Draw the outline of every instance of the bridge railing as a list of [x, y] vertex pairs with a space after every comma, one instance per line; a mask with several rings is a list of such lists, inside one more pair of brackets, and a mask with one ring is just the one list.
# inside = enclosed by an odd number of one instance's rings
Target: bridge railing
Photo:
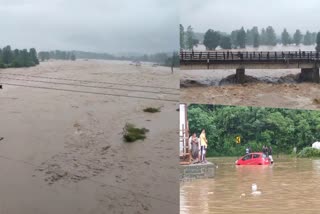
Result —
[[284, 61], [282, 62], [291, 61], [320, 61], [320, 53], [315, 51], [285, 51], [287, 52], [281, 51], [272, 52], [264, 51], [257, 52], [243, 51], [207, 51], [203, 52], [187, 51], [180, 51], [180, 61], [198, 61], [217, 62], [240, 61]]

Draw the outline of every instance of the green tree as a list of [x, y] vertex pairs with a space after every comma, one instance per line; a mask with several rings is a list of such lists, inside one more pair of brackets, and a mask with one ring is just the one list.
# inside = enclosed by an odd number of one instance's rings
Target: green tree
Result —
[[37, 57], [37, 53], [35, 48], [32, 48], [29, 50], [30, 54], [32, 60], [36, 65], [39, 64], [39, 61]]
[[266, 29], [266, 42], [265, 40], [266, 44], [266, 45], [271, 46], [275, 46], [277, 43], [276, 35], [274, 29], [273, 30], [272, 26], [268, 26]]
[[217, 32], [211, 29], [210, 29], [205, 33], [204, 37], [204, 41], [203, 44], [204, 44], [207, 50], [215, 50], [218, 45], [219, 45], [220, 41], [220, 34]]
[[182, 24], [180, 24], [180, 48], [184, 49], [185, 47], [185, 35], [184, 28]]
[[232, 31], [230, 36], [231, 40], [231, 41], [233, 48], [237, 48], [239, 46], [237, 38], [238, 32], [238, 30], [233, 30], [235, 31]]
[[303, 36], [300, 31], [300, 30], [297, 29], [295, 33], [294, 34], [293, 39], [294, 43], [298, 46], [300, 44], [303, 37]]
[[[320, 111], [297, 110], [253, 107], [231, 106], [201, 105], [194, 104], [188, 107], [188, 116], [190, 132], [195, 132], [199, 135], [202, 128], [206, 129], [208, 144], [208, 154], [212, 156], [237, 156], [243, 154], [247, 146], [251, 146], [254, 151], [261, 151], [262, 145], [272, 146], [275, 152], [279, 152], [287, 154], [291, 153], [293, 147], [296, 146], [300, 150], [309, 145], [320, 138]], [[241, 136], [241, 144], [236, 144], [235, 139], [236, 136]]]
[[224, 49], [231, 49], [231, 41], [230, 37], [226, 36], [222, 36], [220, 40], [220, 47]]
[[189, 49], [193, 49], [194, 43], [194, 35], [193, 28], [190, 26], [188, 26], [186, 33], [186, 48]]
[[239, 44], [240, 48], [245, 48], [246, 46], [246, 33], [243, 27], [238, 31], [237, 38], [237, 43]]
[[2, 53], [3, 63], [6, 64], [10, 64], [12, 61], [13, 57], [11, 49], [11, 46], [7, 46], [3, 48]]
[[286, 46], [286, 45], [290, 44], [290, 39], [291, 41], [290, 36], [286, 29], [284, 29], [282, 33], [281, 38], [282, 44]]
[[253, 47], [257, 48], [258, 46], [259, 48], [260, 42], [260, 38], [259, 33], [254, 33], [253, 38], [254, 36]]
[[316, 44], [317, 32], [313, 32], [312, 35], [312, 44]]
[[308, 31], [307, 31], [304, 37], [303, 44], [306, 45], [312, 45], [313, 44], [312, 41], [312, 34]]
[[253, 45], [254, 39], [254, 35], [252, 31], [248, 29], [247, 28], [246, 37], [246, 44], [249, 45]]
[[316, 51], [319, 52], [320, 52], [320, 32], [318, 32], [316, 40]]
[[267, 43], [267, 39], [266, 30], [263, 28], [262, 27], [260, 39], [260, 44], [262, 45], [266, 45]]
[[260, 37], [258, 27], [255, 26], [251, 29], [251, 33], [253, 38], [253, 42], [252, 44], [254, 48], [259, 47], [260, 43]]

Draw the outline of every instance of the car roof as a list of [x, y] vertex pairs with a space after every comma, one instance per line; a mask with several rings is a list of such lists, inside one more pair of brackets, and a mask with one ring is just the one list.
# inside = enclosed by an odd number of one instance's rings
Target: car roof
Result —
[[[259, 154], [260, 155], [264, 153], [261, 152], [252, 152], [254, 153], [249, 153], [250, 155], [255, 154]], [[248, 155], [247, 153], [246, 155]]]

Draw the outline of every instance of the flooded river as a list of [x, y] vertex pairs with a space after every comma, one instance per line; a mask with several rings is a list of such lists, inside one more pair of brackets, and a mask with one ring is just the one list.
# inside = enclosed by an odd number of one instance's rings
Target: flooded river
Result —
[[[319, 183], [320, 179], [320, 160], [299, 159], [283, 157], [281, 158], [274, 158], [276, 163], [272, 166], [235, 166], [234, 162], [237, 158], [217, 158], [210, 160], [217, 164], [216, 174], [214, 179], [205, 179], [181, 183], [180, 190], [180, 206], [181, 214], [238, 213], [305, 213], [320, 213], [320, 187]], [[259, 191], [261, 191], [261, 195], [252, 195], [251, 185], [256, 183]]]

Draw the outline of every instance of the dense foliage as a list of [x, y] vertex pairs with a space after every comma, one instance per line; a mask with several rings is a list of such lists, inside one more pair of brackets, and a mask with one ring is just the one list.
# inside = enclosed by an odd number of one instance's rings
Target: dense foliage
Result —
[[[274, 153], [281, 153], [290, 154], [295, 146], [299, 151], [315, 142], [320, 140], [320, 111], [296, 110], [285, 109], [229, 106], [199, 105], [193, 105], [188, 106], [188, 116], [190, 133], [197, 133], [198, 137], [202, 128], [206, 129], [206, 133], [208, 141], [208, 155], [213, 156], [237, 156], [243, 154], [247, 146], [251, 146], [253, 151], [261, 151], [263, 145], [272, 146]], [[235, 137], [241, 136], [241, 144], [236, 144]]]
[[219, 47], [220, 41], [220, 37], [221, 39], [220, 33], [211, 29], [210, 29], [205, 33], [204, 38], [203, 44], [205, 45], [208, 50], [215, 50], [218, 45]]
[[[210, 29], [205, 33], [194, 33], [192, 27], [188, 25], [188, 30], [185, 32], [183, 25], [180, 24], [180, 47], [183, 49], [191, 49], [200, 42], [204, 44], [208, 50], [213, 50], [219, 46], [223, 49], [227, 49], [234, 48], [244, 48], [248, 45], [258, 47], [261, 45], [272, 46], [282, 43], [283, 45], [287, 45], [294, 44], [298, 45], [302, 43], [305, 45], [312, 45], [316, 44], [317, 33], [308, 31], [304, 35], [298, 28], [292, 36], [292, 37], [285, 28], [282, 33], [277, 35], [275, 31], [271, 25], [266, 28], [262, 28], [260, 33], [258, 27], [254, 26], [253, 28], [245, 30], [244, 28], [233, 30], [230, 34], [217, 31]], [[192, 43], [193, 39], [195, 39], [197, 43]], [[228, 44], [229, 40], [230, 40], [231, 45]]]
[[315, 148], [310, 147], [306, 147], [302, 150], [301, 150], [297, 156], [303, 158], [319, 157], [320, 157], [320, 150]]
[[11, 50], [11, 46], [7, 46], [2, 49], [0, 47], [0, 68], [19, 67], [28, 67], [37, 65], [39, 63], [36, 50], [32, 48], [28, 51], [27, 49], [19, 50], [17, 49]]

